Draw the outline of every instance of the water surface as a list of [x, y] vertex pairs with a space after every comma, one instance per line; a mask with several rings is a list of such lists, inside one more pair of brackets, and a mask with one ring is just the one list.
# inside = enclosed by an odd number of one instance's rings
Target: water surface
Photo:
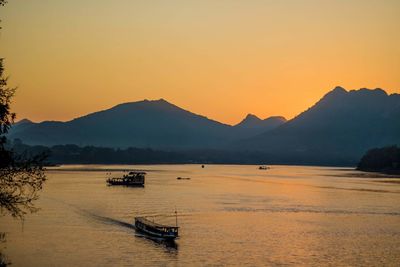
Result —
[[[47, 171], [48, 180], [37, 204], [41, 210], [35, 214], [28, 215], [23, 224], [7, 217], [0, 218], [0, 229], [7, 233], [6, 254], [14, 266], [180, 266], [227, 265], [231, 266], [280, 265], [327, 265], [398, 266], [400, 259], [400, 184], [390, 182], [394, 179], [383, 178], [376, 174], [366, 174], [347, 169], [337, 168], [287, 166], [272, 166], [270, 170], [258, 170], [258, 166], [208, 165], [203, 169], [199, 165], [95, 166], [76, 166], [64, 166]], [[176, 207], [179, 214], [180, 237], [175, 243], [166, 243], [148, 238], [136, 232], [132, 226], [133, 218], [140, 215], [157, 215], [156, 219], [162, 222], [175, 224], [173, 213]], [[123, 169], [139, 169], [148, 171], [145, 188], [108, 187], [105, 183], [108, 171], [114, 176], [121, 175]], [[178, 176], [192, 178], [189, 180], [176, 180]]]

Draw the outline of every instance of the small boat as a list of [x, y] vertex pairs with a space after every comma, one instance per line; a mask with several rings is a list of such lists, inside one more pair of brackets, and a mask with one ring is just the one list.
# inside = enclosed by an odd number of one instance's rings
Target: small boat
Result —
[[188, 177], [178, 177], [175, 179], [180, 180], [189, 180], [192, 178]]
[[267, 166], [266, 166], [260, 166], [259, 169], [262, 170], [267, 170], [271, 168]]
[[157, 223], [148, 219], [145, 217], [135, 217], [135, 226], [137, 230], [154, 237], [161, 238], [167, 240], [173, 240], [177, 238], [178, 236], [178, 231], [179, 227], [177, 225], [177, 217], [176, 220], [176, 226], [165, 225], [163, 224]]
[[115, 185], [134, 186], [142, 186], [143, 188], [145, 181], [145, 172], [132, 171], [127, 174], [128, 175], [123, 175], [123, 177], [117, 178], [111, 178], [107, 179], [107, 184], [110, 185]]

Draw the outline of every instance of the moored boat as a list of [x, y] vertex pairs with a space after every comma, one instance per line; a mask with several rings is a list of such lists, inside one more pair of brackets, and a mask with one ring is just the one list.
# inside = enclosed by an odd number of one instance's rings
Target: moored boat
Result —
[[180, 180], [189, 180], [192, 178], [188, 177], [178, 177], [175, 179]]
[[266, 170], [270, 169], [270, 167], [263, 165], [264, 166], [260, 166], [259, 169], [262, 170]]
[[134, 186], [144, 186], [145, 180], [145, 172], [132, 171], [127, 174], [117, 178], [111, 178], [107, 179], [108, 186], [109, 185], [115, 185]]
[[145, 217], [135, 217], [135, 226], [138, 231], [142, 232], [151, 236], [168, 240], [172, 240], [176, 239], [179, 235], [178, 232], [179, 228], [176, 223], [176, 226], [172, 226], [158, 223], [152, 221]]

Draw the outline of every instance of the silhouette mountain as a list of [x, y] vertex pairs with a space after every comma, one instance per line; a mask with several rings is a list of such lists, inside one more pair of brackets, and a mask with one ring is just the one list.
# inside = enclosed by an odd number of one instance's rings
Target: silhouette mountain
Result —
[[355, 164], [365, 152], [370, 148], [396, 144], [400, 144], [400, 94], [389, 95], [380, 88], [372, 90], [364, 88], [357, 90], [346, 91], [343, 87], [336, 87], [313, 106], [293, 119], [273, 130], [239, 142], [235, 144], [236, 149], [254, 150], [268, 152], [272, 158], [288, 163], [292, 162], [300, 164], [312, 163], [327, 164]]
[[[173, 149], [215, 148], [234, 140], [253, 136], [260, 131], [249, 130], [238, 128], [211, 120], [203, 116], [192, 113], [176, 106], [163, 99], [152, 101], [147, 100], [117, 105], [110, 109], [94, 113], [65, 122], [47, 121], [40, 123], [35, 123], [25, 120], [16, 123], [10, 132], [10, 137], [22, 139], [24, 143], [32, 145], [44, 145], [49, 146], [61, 144], [75, 144], [83, 146], [88, 145], [107, 147], [136, 147], [175, 150]], [[265, 126], [258, 128], [267, 130], [278, 124], [274, 120], [263, 122]]]
[[19, 128], [23, 125], [15, 125], [10, 133], [11, 138], [19, 138], [28, 144], [52, 145], [65, 144], [90, 145], [112, 147], [153, 147], [167, 149], [174, 149], [217, 146], [220, 142], [230, 138], [230, 126], [206, 118], [187, 111], [161, 99], [154, 101], [143, 101], [121, 104], [110, 109], [94, 113], [65, 122], [49, 121], [31, 125], [22, 130]]
[[216, 149], [221, 150], [214, 157], [223, 156], [221, 151], [229, 150], [228, 154], [237, 158], [247, 154], [240, 152], [253, 153], [253, 157], [264, 162], [295, 164], [325, 164], [329, 165], [356, 164], [363, 154], [371, 148], [400, 144], [400, 94], [389, 95], [382, 89], [363, 89], [347, 91], [341, 87], [336, 87], [310, 108], [288, 122], [282, 117], [273, 117], [263, 120], [250, 114], [241, 122], [233, 126], [227, 125], [190, 112], [176, 106], [162, 99], [154, 101], [143, 101], [121, 104], [109, 109], [94, 113], [65, 122], [49, 121], [36, 123], [26, 120], [19, 122], [12, 127], [9, 135], [10, 139], [19, 138], [25, 143], [31, 145], [42, 145], [75, 144], [81, 146], [87, 145], [118, 148], [132, 147], [161, 149], [165, 150]]
[[242, 121], [233, 127], [235, 133], [235, 137], [254, 136], [271, 130], [278, 127], [286, 122], [286, 118], [279, 116], [274, 116], [263, 120], [252, 114], [248, 114]]
[[27, 119], [23, 119], [15, 123], [11, 129], [13, 132], [14, 133], [18, 132], [19, 131], [23, 131], [35, 124], [31, 121]]

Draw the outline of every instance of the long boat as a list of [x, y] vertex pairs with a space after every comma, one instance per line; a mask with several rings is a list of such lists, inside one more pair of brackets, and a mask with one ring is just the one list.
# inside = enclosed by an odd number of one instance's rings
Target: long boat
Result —
[[165, 225], [163, 224], [157, 223], [148, 219], [145, 217], [135, 217], [135, 226], [138, 231], [142, 232], [151, 236], [168, 240], [172, 240], [176, 239], [179, 235], [179, 228], [176, 223], [176, 226]]
[[145, 182], [145, 172], [132, 171], [127, 174], [117, 178], [111, 178], [107, 179], [107, 184], [110, 185], [115, 185], [134, 186], [139, 186], [143, 187]]

